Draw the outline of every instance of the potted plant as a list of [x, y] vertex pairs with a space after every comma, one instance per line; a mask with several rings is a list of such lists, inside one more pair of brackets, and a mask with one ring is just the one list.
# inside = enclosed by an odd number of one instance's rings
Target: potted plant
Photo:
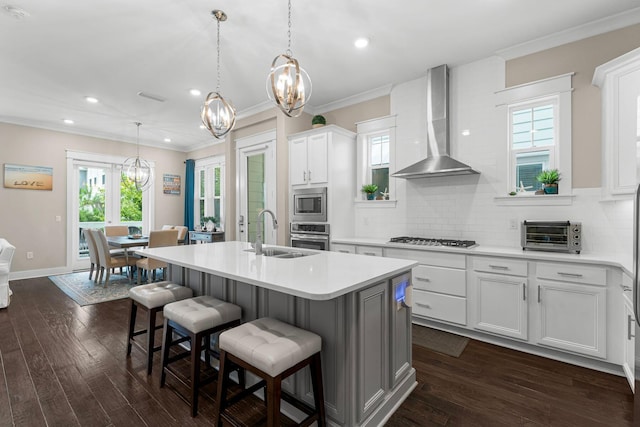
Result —
[[548, 170], [544, 170], [536, 177], [537, 181], [544, 185], [544, 194], [558, 194], [558, 182], [561, 180], [560, 173], [557, 169], [552, 169]]
[[202, 217], [201, 221], [203, 225], [203, 227], [206, 226], [206, 231], [215, 231], [215, 226], [218, 220], [216, 217], [212, 216], [204, 216], [206, 217]]
[[324, 116], [320, 115], [314, 115], [312, 119], [312, 127], [315, 128], [324, 126], [326, 124], [326, 120]]
[[362, 192], [366, 193], [367, 195], [367, 200], [374, 200], [374, 195], [377, 190], [378, 190], [378, 186], [375, 184], [366, 184], [362, 186]]

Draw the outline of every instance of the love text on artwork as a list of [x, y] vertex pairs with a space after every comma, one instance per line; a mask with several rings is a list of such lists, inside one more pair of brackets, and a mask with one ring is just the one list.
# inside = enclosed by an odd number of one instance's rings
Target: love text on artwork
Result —
[[27, 187], [43, 187], [44, 183], [40, 181], [28, 181], [24, 180], [22, 181], [14, 181], [14, 185], [16, 186]]

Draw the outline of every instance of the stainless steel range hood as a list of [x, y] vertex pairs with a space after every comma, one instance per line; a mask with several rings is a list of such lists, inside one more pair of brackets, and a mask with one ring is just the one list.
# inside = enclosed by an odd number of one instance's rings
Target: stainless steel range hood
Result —
[[449, 134], [448, 105], [449, 98], [448, 75], [448, 68], [446, 64], [427, 70], [427, 158], [392, 174], [393, 177], [410, 179], [419, 178], [475, 174], [479, 173], [467, 165], [450, 157], [449, 152], [450, 145]]

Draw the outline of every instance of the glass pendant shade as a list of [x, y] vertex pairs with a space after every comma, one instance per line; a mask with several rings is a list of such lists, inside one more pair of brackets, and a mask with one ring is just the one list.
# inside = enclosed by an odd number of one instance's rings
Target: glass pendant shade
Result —
[[219, 139], [224, 137], [228, 132], [232, 130], [235, 124], [236, 116], [235, 108], [223, 98], [221, 94], [217, 92], [210, 92], [205, 101], [201, 112], [201, 116], [203, 124], [210, 132], [213, 136]]
[[289, 117], [297, 117], [301, 115], [304, 107], [311, 96], [312, 84], [308, 73], [301, 67], [296, 59], [286, 54], [282, 54], [273, 59], [271, 70], [267, 78], [267, 93], [270, 99]]
[[122, 169], [126, 178], [133, 182], [137, 190], [144, 191], [150, 187], [153, 182], [153, 170], [149, 162], [139, 157], [139, 128], [141, 123], [136, 122], [137, 130], [137, 156], [128, 158], [123, 162]]
[[215, 138], [222, 139], [226, 134], [232, 130], [235, 124], [236, 117], [236, 113], [235, 109], [231, 103], [224, 99], [220, 92], [220, 22], [226, 21], [227, 16], [222, 10], [213, 10], [211, 13], [217, 21], [217, 86], [215, 91], [209, 93], [202, 107], [201, 114], [201, 118], [204, 125]]

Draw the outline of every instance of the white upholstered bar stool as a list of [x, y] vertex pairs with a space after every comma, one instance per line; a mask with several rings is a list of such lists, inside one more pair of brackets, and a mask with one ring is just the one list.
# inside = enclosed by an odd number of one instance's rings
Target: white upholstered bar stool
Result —
[[[194, 418], [197, 414], [199, 388], [215, 380], [216, 376], [212, 374], [209, 378], [201, 379], [201, 355], [204, 350], [206, 367], [210, 368], [210, 357], [212, 353], [210, 343], [210, 338], [212, 334], [240, 325], [241, 317], [241, 308], [236, 305], [222, 301], [210, 296], [200, 296], [168, 304], [164, 307], [164, 325], [162, 351], [162, 369], [160, 387], [164, 386], [167, 373], [186, 386], [190, 387], [191, 394], [190, 399], [192, 415]], [[179, 376], [172, 371], [169, 365], [174, 362], [190, 356], [191, 360], [190, 373], [190, 384], [184, 383]], [[183, 351], [170, 358], [170, 347], [190, 340], [190, 352]], [[174, 333], [180, 336], [174, 340]]]
[[[217, 394], [214, 413], [216, 426], [222, 426], [222, 419], [236, 426], [237, 421], [225, 410], [236, 402], [265, 386], [265, 400], [267, 416], [267, 427], [281, 426], [280, 413], [281, 398], [308, 415], [300, 425], [308, 426], [316, 420], [318, 426], [326, 426], [321, 363], [321, 337], [316, 334], [296, 327], [272, 318], [261, 318], [241, 325], [219, 334], [220, 362]], [[308, 365], [310, 366], [315, 409], [282, 390], [281, 385], [282, 380]], [[260, 377], [261, 381], [229, 398], [226, 397], [229, 384], [229, 374], [234, 364]]]
[[[165, 281], [133, 287], [129, 291], [129, 297], [131, 301], [127, 351], [127, 355], [131, 355], [132, 343], [147, 353], [147, 374], [150, 375], [152, 371], [154, 353], [160, 350], [161, 346], [155, 347], [155, 330], [162, 328], [162, 324], [156, 326], [157, 313], [163, 310], [166, 304], [193, 297], [193, 292], [190, 288]], [[138, 307], [144, 308], [147, 312], [147, 324], [146, 329], [135, 331], [136, 318]], [[135, 337], [147, 333], [147, 341], [145, 346], [135, 340]]]

